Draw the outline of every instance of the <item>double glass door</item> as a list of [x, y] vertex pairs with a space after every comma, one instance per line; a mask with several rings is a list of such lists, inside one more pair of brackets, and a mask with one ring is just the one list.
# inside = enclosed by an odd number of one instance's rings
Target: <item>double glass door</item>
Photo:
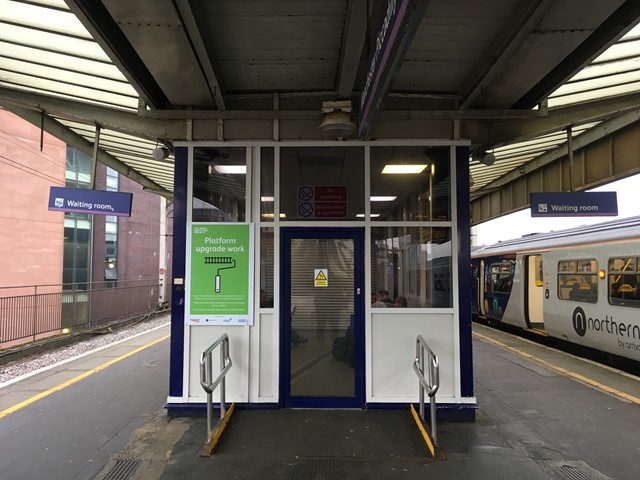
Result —
[[364, 406], [363, 299], [363, 229], [284, 228], [282, 232], [282, 285], [283, 301], [281, 310], [282, 342], [281, 383], [284, 406], [331, 408]]

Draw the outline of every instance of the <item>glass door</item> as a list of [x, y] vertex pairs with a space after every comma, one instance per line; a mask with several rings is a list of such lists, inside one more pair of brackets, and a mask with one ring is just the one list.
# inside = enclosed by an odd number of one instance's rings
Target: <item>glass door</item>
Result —
[[282, 343], [281, 382], [284, 405], [325, 408], [354, 407], [364, 406], [363, 295], [363, 229], [283, 228], [282, 233], [283, 254], [281, 319]]

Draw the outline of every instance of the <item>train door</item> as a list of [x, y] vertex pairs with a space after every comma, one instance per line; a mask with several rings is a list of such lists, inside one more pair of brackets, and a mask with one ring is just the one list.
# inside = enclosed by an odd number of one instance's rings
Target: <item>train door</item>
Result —
[[524, 257], [525, 273], [525, 303], [525, 319], [528, 327], [533, 329], [544, 330], [544, 318], [543, 311], [544, 293], [543, 270], [542, 255], [530, 255]]
[[281, 312], [282, 318], [281, 381], [282, 403], [286, 407], [335, 408], [364, 406], [364, 233], [363, 229], [315, 228], [282, 228], [282, 294]]

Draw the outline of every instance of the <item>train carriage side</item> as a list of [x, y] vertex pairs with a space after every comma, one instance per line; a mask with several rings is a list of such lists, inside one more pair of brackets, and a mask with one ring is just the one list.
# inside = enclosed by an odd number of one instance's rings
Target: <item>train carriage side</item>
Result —
[[538, 332], [572, 343], [640, 362], [640, 216], [560, 231], [534, 235], [481, 248], [472, 253], [472, 270], [475, 282], [472, 297], [474, 315], [492, 321]]
[[640, 270], [638, 266], [640, 259], [640, 240], [627, 239], [613, 242], [588, 244], [553, 249], [546, 253], [543, 260], [550, 272], [548, 294], [545, 288], [544, 312], [545, 327], [550, 336], [640, 362]]

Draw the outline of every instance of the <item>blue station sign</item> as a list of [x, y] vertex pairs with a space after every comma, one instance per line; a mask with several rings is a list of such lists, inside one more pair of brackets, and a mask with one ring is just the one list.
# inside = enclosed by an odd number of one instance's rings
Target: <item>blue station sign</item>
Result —
[[618, 216], [617, 197], [616, 192], [559, 192], [543, 193], [530, 193], [531, 217], [563, 217], [586, 216]]
[[48, 210], [55, 211], [74, 212], [121, 216], [131, 216], [132, 193], [122, 192], [115, 192], [73, 188], [51, 187], [49, 201]]
[[367, 64], [367, 74], [361, 91], [359, 121], [359, 138], [368, 138], [375, 113], [380, 107], [389, 89], [414, 37], [430, 0], [386, 0], [386, 7], [382, 9], [376, 28], [372, 29], [370, 40], [372, 47]]

